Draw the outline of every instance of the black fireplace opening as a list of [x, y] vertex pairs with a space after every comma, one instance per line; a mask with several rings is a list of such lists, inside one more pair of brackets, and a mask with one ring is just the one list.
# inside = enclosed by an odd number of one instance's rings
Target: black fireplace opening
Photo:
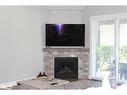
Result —
[[55, 57], [54, 60], [54, 78], [61, 79], [78, 79], [78, 57]]

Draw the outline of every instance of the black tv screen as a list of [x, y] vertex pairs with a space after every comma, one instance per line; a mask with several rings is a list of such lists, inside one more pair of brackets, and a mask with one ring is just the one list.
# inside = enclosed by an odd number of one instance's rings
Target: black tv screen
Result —
[[46, 46], [85, 46], [85, 24], [46, 24]]

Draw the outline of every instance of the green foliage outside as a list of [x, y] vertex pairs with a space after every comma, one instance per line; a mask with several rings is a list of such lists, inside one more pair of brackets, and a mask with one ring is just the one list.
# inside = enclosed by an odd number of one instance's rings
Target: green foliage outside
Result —
[[120, 60], [124, 61], [123, 62], [127, 61], [127, 46], [123, 46], [120, 50]]
[[113, 48], [109, 46], [101, 46], [96, 49], [97, 56], [96, 57], [97, 67], [96, 67], [98, 71], [99, 68], [101, 72], [102, 71], [108, 70], [110, 64], [112, 60], [113, 55], [114, 53], [113, 52]]
[[[109, 46], [103, 46], [105, 45], [98, 47], [96, 49], [96, 63], [97, 61], [96, 70], [100, 69], [98, 70], [102, 71], [106, 71], [110, 69], [109, 68], [112, 61], [113, 63], [114, 57], [114, 51], [113, 47]], [[120, 61], [124, 61], [124, 63], [127, 59], [127, 46], [123, 46], [122, 48], [121, 46], [119, 53], [120, 51], [120, 56], [119, 54], [120, 58]]]

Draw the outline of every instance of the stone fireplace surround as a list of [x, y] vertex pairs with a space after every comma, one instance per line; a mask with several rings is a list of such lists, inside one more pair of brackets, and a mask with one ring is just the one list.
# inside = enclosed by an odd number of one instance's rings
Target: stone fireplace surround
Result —
[[51, 76], [49, 77], [54, 78], [54, 58], [57, 57], [78, 57], [78, 79], [87, 78], [88, 78], [89, 70], [89, 49], [87, 48], [43, 48], [44, 56], [44, 62], [43, 69], [47, 76]]

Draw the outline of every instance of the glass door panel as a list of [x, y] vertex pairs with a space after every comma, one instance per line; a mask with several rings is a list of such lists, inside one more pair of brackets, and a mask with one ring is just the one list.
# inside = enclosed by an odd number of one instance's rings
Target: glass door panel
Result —
[[115, 40], [114, 42], [115, 37], [114, 28], [115, 24], [114, 26], [114, 21], [112, 20], [104, 20], [106, 21], [102, 20], [104, 21], [99, 21], [97, 22], [97, 26], [98, 28], [96, 34], [97, 32], [96, 37], [96, 58], [94, 59], [96, 59], [95, 76], [103, 77], [105, 74], [109, 74], [110, 72], [110, 66], [114, 59], [114, 44]]
[[123, 81], [127, 80], [127, 19], [121, 19], [119, 22], [120, 27], [120, 31], [119, 35], [120, 33], [119, 44], [119, 66], [118, 75], [118, 79]]

